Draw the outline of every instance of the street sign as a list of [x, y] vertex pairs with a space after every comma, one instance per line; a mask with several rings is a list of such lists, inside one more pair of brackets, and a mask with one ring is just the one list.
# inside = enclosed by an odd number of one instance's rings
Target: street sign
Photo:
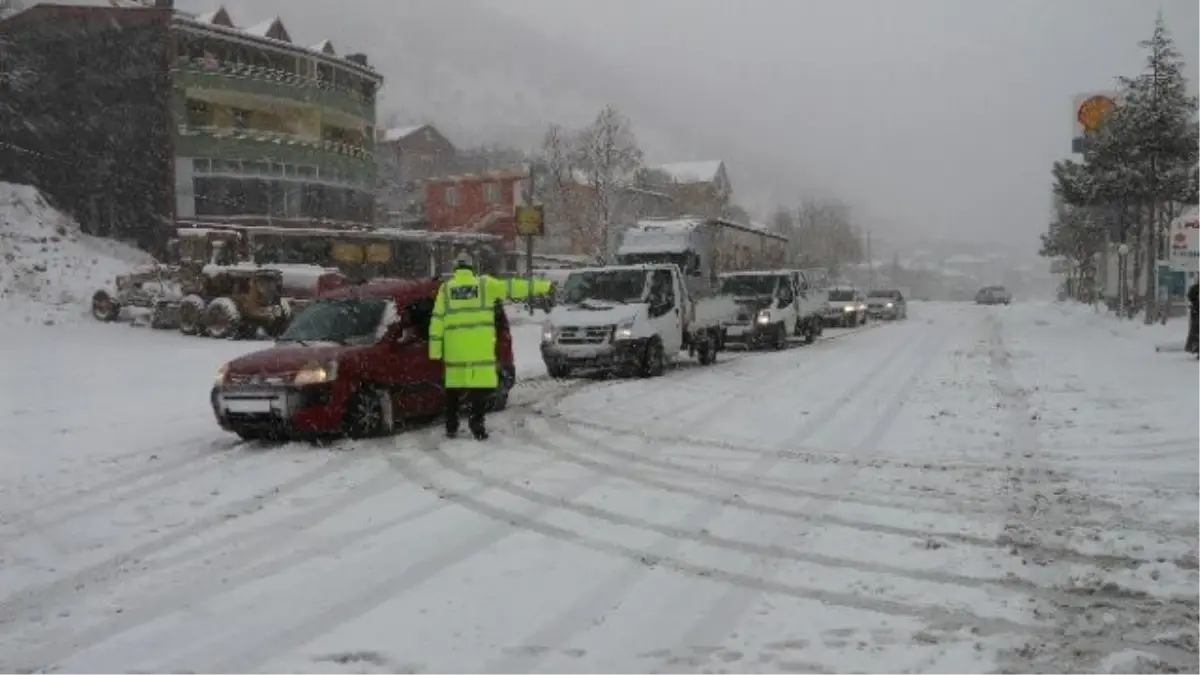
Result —
[[529, 237], [544, 236], [545, 232], [544, 213], [544, 206], [539, 204], [531, 206], [516, 206], [516, 227], [518, 235]]
[[1096, 133], [1100, 130], [1104, 121], [1116, 106], [1117, 96], [1116, 92], [1108, 91], [1098, 91], [1078, 94], [1072, 98], [1072, 120], [1073, 124], [1072, 147], [1072, 152], [1079, 154], [1084, 153]]
[[1169, 262], [1172, 269], [1194, 273], [1200, 271], [1200, 213], [1194, 206], [1188, 212], [1172, 221], [1169, 232]]

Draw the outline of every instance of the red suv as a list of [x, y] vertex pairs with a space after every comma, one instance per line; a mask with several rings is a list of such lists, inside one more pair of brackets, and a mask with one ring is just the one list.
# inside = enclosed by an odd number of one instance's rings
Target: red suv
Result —
[[[443, 365], [428, 358], [429, 326], [439, 280], [378, 280], [363, 285], [343, 287], [323, 294], [297, 314], [273, 347], [237, 358], [219, 369], [211, 394], [211, 405], [219, 425], [245, 439], [313, 438], [327, 436], [370, 437], [389, 433], [401, 419], [436, 416], [444, 410]], [[492, 410], [504, 409], [515, 377], [511, 332], [502, 306], [497, 303], [497, 359], [501, 383], [492, 402]]]

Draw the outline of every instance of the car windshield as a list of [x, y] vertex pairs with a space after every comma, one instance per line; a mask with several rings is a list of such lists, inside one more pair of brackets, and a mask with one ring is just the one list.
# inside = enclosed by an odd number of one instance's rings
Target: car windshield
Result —
[[387, 303], [384, 299], [318, 300], [304, 308], [292, 321], [278, 341], [285, 342], [301, 342], [326, 341], [348, 344], [373, 340], [382, 319]]
[[755, 296], [772, 295], [775, 291], [778, 278], [773, 276], [739, 275], [723, 278], [720, 291], [724, 294], [740, 296]]
[[614, 270], [600, 271], [591, 271], [573, 272], [568, 276], [562, 289], [562, 302], [566, 304], [577, 304], [587, 300], [600, 300], [623, 303], [640, 302], [643, 297], [647, 272], [640, 270]]
[[895, 298], [899, 294], [895, 291], [891, 290], [874, 290], [869, 293], [868, 297], [877, 298], [884, 298], [891, 299]]
[[855, 292], [851, 290], [839, 289], [829, 291], [829, 300], [838, 302], [853, 301], [855, 298]]

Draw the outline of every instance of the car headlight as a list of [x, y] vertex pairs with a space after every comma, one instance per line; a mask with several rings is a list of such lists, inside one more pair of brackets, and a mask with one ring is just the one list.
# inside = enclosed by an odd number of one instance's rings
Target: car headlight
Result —
[[866, 310], [867, 308], [868, 307], [864, 304], [860, 304], [857, 309], [860, 311]]
[[229, 368], [229, 364], [223, 364], [218, 370], [215, 377], [214, 386], [218, 387], [224, 384]]
[[886, 308], [894, 308], [894, 303], [890, 302], [886, 303]]
[[613, 340], [628, 340], [633, 338], [634, 319], [627, 319], [616, 326], [613, 332]]
[[771, 314], [769, 310], [761, 310], [758, 314], [756, 320], [758, 324], [763, 325], [769, 324], [771, 321]]
[[549, 323], [545, 323], [542, 327], [542, 343], [551, 343], [555, 341], [556, 333], [553, 325]]
[[847, 305], [843, 307], [843, 311], [846, 312], [851, 312], [855, 311], [855, 307]]
[[294, 377], [293, 384], [297, 386], [301, 386], [331, 382], [337, 378], [337, 361], [320, 364], [311, 364], [298, 371]]

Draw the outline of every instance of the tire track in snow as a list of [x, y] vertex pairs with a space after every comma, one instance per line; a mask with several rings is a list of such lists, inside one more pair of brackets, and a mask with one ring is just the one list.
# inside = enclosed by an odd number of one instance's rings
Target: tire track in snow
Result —
[[[138, 567], [139, 575], [180, 570], [191, 563], [200, 568], [187, 584], [145, 602], [145, 598], [124, 603], [122, 613], [103, 623], [81, 632], [74, 631], [24, 660], [25, 665], [59, 661], [192, 604], [236, 589], [434, 514], [448, 506], [450, 502], [442, 500], [363, 528], [343, 533], [322, 542], [297, 549], [255, 565], [251, 563], [279, 550], [279, 544], [358, 505], [398, 489], [413, 487], [395, 472], [389, 470], [326, 502], [250, 529], [236, 532], [204, 544], [204, 549], [221, 553], [246, 542], [250, 547], [238, 550], [229, 562], [213, 565], [211, 559], [202, 559], [191, 550], [147, 561]], [[401, 435], [371, 441], [341, 442], [334, 449], [362, 459], [397, 451], [386, 446], [405, 438]], [[552, 379], [523, 380], [524, 390], [537, 394], [538, 384], [549, 384], [549, 400], [564, 397], [593, 383], [570, 383], [559, 387]], [[499, 416], [510, 417], [516, 410], [524, 414], [547, 398], [541, 398], [513, 405]], [[488, 447], [479, 447], [470, 453], [472, 459], [488, 455]], [[418, 439], [429, 430], [418, 430], [410, 438]], [[535, 467], [524, 475], [535, 474], [546, 467]]]
[[[364, 586], [361, 591], [353, 594], [316, 615], [291, 625], [266, 638], [259, 636], [252, 647], [234, 651], [233, 655], [212, 667], [213, 672], [252, 672], [278, 654], [314, 639], [334, 628], [403, 595], [447, 570], [485, 552], [501, 542], [525, 530], [516, 524], [529, 520], [536, 520], [553, 511], [553, 505], [535, 504], [530, 508], [512, 512], [501, 522], [507, 526], [497, 527], [492, 518], [485, 518], [483, 523], [394, 574]], [[462, 506], [466, 503], [486, 503], [476, 497], [448, 490], [401, 453], [390, 453], [387, 459], [392, 468], [413, 483], [435, 492], [448, 503]], [[608, 481], [610, 477], [589, 473], [567, 484], [563, 491], [568, 497], [554, 498], [564, 502], [582, 498]], [[429, 433], [422, 440], [427, 457], [442, 454], [443, 441]]]
[[[234, 462], [249, 455], [239, 452], [248, 446], [245, 442], [230, 439], [208, 443], [202, 451], [167, 460], [153, 460], [153, 465], [123, 474], [77, 489], [69, 489], [29, 507], [8, 513], [0, 522], [6, 527], [17, 527], [27, 525], [43, 528], [56, 526], [88, 513], [125, 501], [131, 496], [172, 486], [194, 475], [190, 471], [194, 465], [209, 462], [219, 462], [232, 456]], [[1, 544], [24, 538], [28, 534], [18, 534], [0, 539]], [[79, 507], [79, 501], [88, 501], [97, 496], [105, 497], [102, 501]], [[189, 445], [193, 442], [211, 438], [211, 433], [181, 442]], [[156, 454], [153, 450], [141, 450], [126, 456], [140, 455], [149, 456]], [[149, 486], [136, 484], [146, 479], [156, 479]], [[64, 506], [74, 508], [49, 517]]]
[[[559, 648], [598, 623], [616, 598], [628, 593], [649, 569], [642, 561], [645, 556], [656, 561], [673, 558], [684, 543], [693, 542], [764, 558], [821, 563], [786, 549], [717, 537], [706, 532], [705, 527], [721, 515], [724, 505], [719, 502], [706, 502], [689, 512], [675, 525], [664, 525], [630, 517], [590, 506], [575, 511], [581, 515], [658, 533], [663, 537], [641, 553], [641, 557], [601, 582], [571, 607], [531, 634], [522, 644]], [[786, 443], [802, 443], [813, 435], [833, 425], [841, 417], [836, 414], [856, 395], [863, 396], [863, 385], [874, 381], [876, 386], [866, 391], [867, 399], [877, 397], [892, 401], [902, 399], [906, 392], [902, 388], [892, 394], [879, 385], [881, 372], [900, 371], [899, 383], [905, 384], [920, 373], [936, 353], [918, 360], [918, 369], [894, 357], [912, 348], [912, 343], [901, 341], [900, 346], [888, 354], [881, 367], [870, 367], [857, 379], [844, 386], [847, 393], [827, 403], [804, 423]], [[515, 654], [487, 667], [488, 671], [527, 672], [535, 668], [546, 655]], [[745, 476], [765, 476], [784, 459], [778, 456], [763, 456], [746, 472]], [[764, 391], [773, 391], [772, 385], [786, 384], [794, 374], [788, 372], [772, 378]], [[538, 500], [538, 493], [516, 486], [510, 486], [516, 495]], [[476, 480], [487, 479], [476, 472], [469, 472], [459, 467], [460, 472]], [[768, 584], [772, 581], [751, 575], [737, 575], [742, 578], [752, 578]], [[892, 568], [895, 574], [907, 575], [906, 571]], [[841, 561], [826, 559], [825, 564], [836, 564]], [[891, 422], [887, 414], [879, 423]], [[984, 622], [975, 616], [971, 623]]]
[[316, 482], [358, 459], [354, 453], [332, 454], [327, 461], [286, 481], [266, 488], [264, 492], [225, 505], [219, 512], [213, 513], [108, 558], [53, 581], [25, 588], [0, 600], [0, 625], [23, 618], [56, 602], [63, 601], [85, 588], [109, 584], [128, 571], [142, 559], [169, 548], [189, 538], [219, 527], [235, 518], [257, 512], [266, 503], [276, 500], [281, 496]]

